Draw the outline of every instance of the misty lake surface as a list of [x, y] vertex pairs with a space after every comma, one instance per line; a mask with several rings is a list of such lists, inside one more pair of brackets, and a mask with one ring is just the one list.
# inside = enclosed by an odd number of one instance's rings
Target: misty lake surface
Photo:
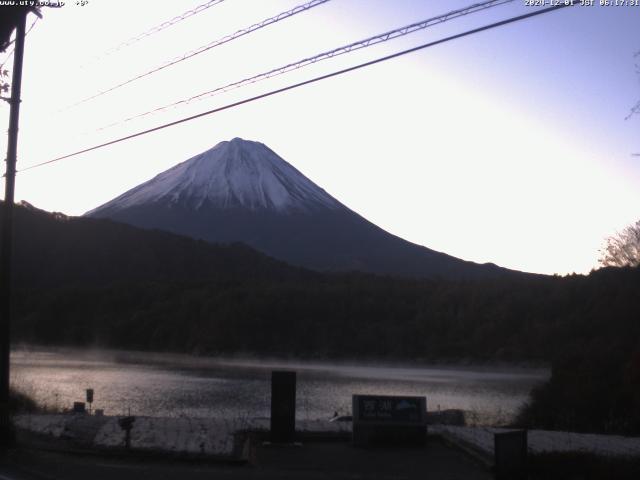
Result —
[[84, 401], [86, 388], [95, 389], [93, 408], [103, 409], [106, 415], [121, 415], [126, 414], [165, 417], [220, 417], [229, 418], [268, 417], [270, 408], [270, 376], [273, 369], [297, 370], [297, 418], [302, 419], [328, 419], [336, 412], [342, 415], [351, 414], [351, 394], [412, 395], [427, 396], [427, 410], [465, 409], [467, 421], [473, 424], [502, 424], [510, 422], [518, 410], [528, 399], [531, 388], [548, 378], [549, 372], [545, 369], [456, 366], [387, 366], [371, 364], [365, 365], [206, 358], [183, 355], [109, 351], [23, 349], [12, 351], [12, 384], [49, 408], [69, 409], [75, 401]]

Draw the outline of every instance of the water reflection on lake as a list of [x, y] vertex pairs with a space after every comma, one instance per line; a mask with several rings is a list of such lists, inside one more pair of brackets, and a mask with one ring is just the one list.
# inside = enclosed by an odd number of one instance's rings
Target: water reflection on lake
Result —
[[292, 369], [298, 372], [297, 406], [299, 419], [330, 418], [336, 410], [342, 414], [350, 414], [352, 394], [422, 395], [427, 397], [428, 410], [455, 408], [467, 411], [467, 419], [474, 423], [507, 423], [527, 399], [531, 388], [549, 376], [545, 369], [450, 367], [415, 367], [346, 365], [229, 360], [130, 352], [73, 350], [27, 350], [12, 351], [12, 384], [31, 395], [39, 402], [53, 408], [69, 408], [74, 401], [84, 401], [85, 389], [93, 388], [95, 392], [93, 407], [104, 409], [106, 414], [117, 415], [127, 413], [154, 416], [227, 417], [265, 417], [269, 416], [270, 373], [272, 369]]

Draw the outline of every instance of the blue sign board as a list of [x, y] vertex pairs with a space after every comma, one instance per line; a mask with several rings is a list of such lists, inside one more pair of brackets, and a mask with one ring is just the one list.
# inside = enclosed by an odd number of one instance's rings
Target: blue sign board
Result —
[[[425, 418], [426, 410], [426, 402], [424, 397], [405, 397], [387, 396], [355, 395], [355, 400], [357, 404], [357, 420], [362, 421], [373, 421], [411, 423], [423, 423]], [[356, 420], [355, 411], [354, 413], [354, 420]]]

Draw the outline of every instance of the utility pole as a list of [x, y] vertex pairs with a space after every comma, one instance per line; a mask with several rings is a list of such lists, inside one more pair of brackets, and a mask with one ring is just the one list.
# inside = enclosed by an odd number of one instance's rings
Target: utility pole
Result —
[[24, 50], [26, 17], [29, 12], [25, 10], [17, 18], [13, 71], [12, 78], [5, 183], [4, 207], [2, 213], [2, 233], [0, 251], [0, 447], [6, 447], [14, 443], [13, 430], [9, 413], [10, 354], [11, 308], [11, 273], [13, 229], [13, 214], [19, 119], [19, 113], [21, 98], [21, 85]]

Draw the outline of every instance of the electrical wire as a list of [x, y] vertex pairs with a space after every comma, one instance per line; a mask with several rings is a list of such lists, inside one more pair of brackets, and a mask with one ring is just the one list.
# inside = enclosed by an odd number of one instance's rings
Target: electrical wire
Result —
[[0, 65], [0, 70], [6, 64], [13, 55], [14, 53], [15, 48], [11, 48], [11, 49], [5, 58]]
[[140, 34], [130, 38], [115, 46], [107, 50], [101, 55], [94, 58], [93, 61], [96, 61], [106, 57], [136, 43], [152, 35], [168, 28], [188, 18], [206, 10], [225, 1], [226, 0], [211, 0], [209, 1], [170, 19]]
[[4, 68], [4, 64], [7, 63], [13, 54], [14, 50], [15, 52], [15, 47], [12, 47], [11, 49], [5, 58], [0, 65], [0, 70], [3, 66]]
[[136, 81], [158, 72], [164, 69], [188, 59], [222, 45], [278, 22], [326, 3], [331, 0], [312, 0], [304, 4], [299, 5], [289, 10], [263, 20], [260, 22], [239, 30], [232, 34], [220, 38], [198, 48], [185, 53], [166, 62], [152, 69], [137, 75], [129, 79], [81, 100], [73, 104], [67, 108], [71, 108], [82, 104], [111, 92]]
[[316, 77], [235, 102], [145, 130], [106, 142], [29, 166], [18, 171], [23, 172], [50, 164], [118, 143], [203, 117], [269, 97], [351, 72], [441, 44], [488, 30], [520, 21], [575, 5], [569, 2], [542, 9], [489, 24], [436, 40], [363, 63]]
[[343, 46], [255, 75], [207, 91], [139, 114], [134, 115], [98, 128], [96, 131], [102, 131], [130, 121], [167, 110], [184, 104], [188, 104], [195, 100], [201, 100], [290, 72], [331, 58], [407, 35], [463, 16], [512, 2], [515, 0], [492, 0], [476, 4], [408, 25]]

